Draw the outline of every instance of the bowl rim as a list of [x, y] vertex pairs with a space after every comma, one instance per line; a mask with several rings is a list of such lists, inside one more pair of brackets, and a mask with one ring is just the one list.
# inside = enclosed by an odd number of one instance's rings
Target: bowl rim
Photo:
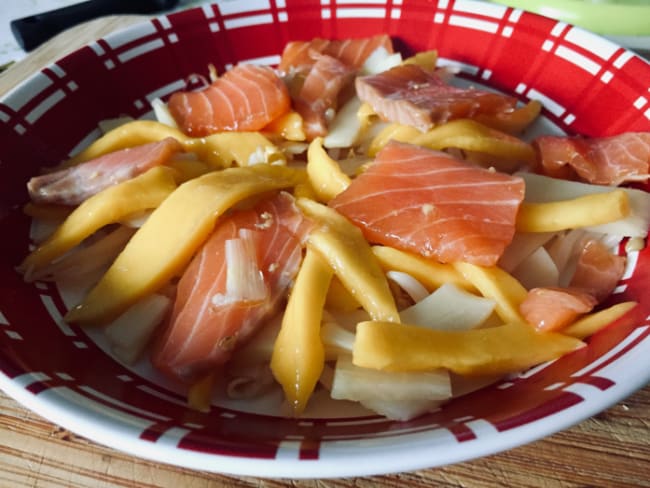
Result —
[[[640, 343], [633, 350], [633, 356], [628, 353], [626, 361], [646, 368], [646, 376], [639, 375], [626, 383], [617, 382], [615, 386], [601, 393], [596, 400], [591, 399], [563, 410], [559, 419], [557, 414], [545, 417], [508, 431], [504, 431], [488, 442], [484, 439], [452, 444], [441, 451], [435, 443], [427, 445], [427, 438], [432, 432], [427, 430], [412, 451], [403, 456], [395, 455], [394, 446], [381, 444], [372, 448], [355, 449], [355, 445], [342, 447], [337, 456], [321, 458], [312, 462], [290, 458], [259, 459], [198, 452], [179, 449], [172, 444], [152, 446], [152, 444], [123, 432], [123, 424], [118, 420], [103, 417], [98, 419], [87, 410], [77, 408], [75, 404], [68, 401], [44, 401], [21, 387], [0, 371], [0, 388], [20, 404], [51, 422], [94, 442], [150, 461], [163, 462], [170, 465], [215, 473], [273, 478], [312, 479], [328, 479], [357, 476], [373, 476], [435, 468], [476, 459], [532, 443], [571, 427], [611, 407], [650, 383], [650, 356], [643, 351]], [[650, 337], [646, 337], [645, 342], [650, 345]]]
[[[390, 452], [391, 446], [382, 446], [352, 454], [346, 449], [338, 456], [319, 459], [313, 462], [284, 458], [266, 459], [252, 458], [239, 458], [227, 455], [203, 453], [179, 449], [173, 445], [153, 445], [127, 435], [117, 427], [123, 426], [118, 420], [107, 418], [98, 418], [87, 410], [78, 410], [72, 402], [47, 400], [24, 389], [17, 382], [0, 371], [0, 388], [10, 396], [30, 410], [76, 434], [115, 449], [143, 458], [198, 470], [235, 475], [250, 475], [277, 478], [328, 478], [375, 475], [435, 467], [469, 460], [496, 453], [535, 441], [568, 428], [612, 406], [650, 382], [650, 355], [644, 354], [640, 342], [632, 349], [635, 353], [625, 357], [627, 362], [645, 364], [647, 373], [629, 378], [627, 382], [618, 382], [611, 388], [600, 393], [598, 397], [561, 411], [563, 416], [551, 415], [505, 432], [489, 442], [479, 439], [476, 446], [470, 441], [455, 445], [441, 454], [435, 445], [419, 445], [421, 455], [400, 457]], [[1, 101], [29, 85], [32, 75], [3, 95]], [[145, 20], [109, 34], [104, 39], [127, 32], [152, 21]], [[642, 344], [650, 343], [647, 337]], [[193, 7], [189, 11], [202, 7]], [[68, 55], [73, 56], [77, 51]]]

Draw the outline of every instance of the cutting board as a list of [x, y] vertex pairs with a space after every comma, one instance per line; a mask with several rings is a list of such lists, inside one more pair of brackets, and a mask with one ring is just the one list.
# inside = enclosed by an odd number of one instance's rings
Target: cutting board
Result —
[[[238, 478], [188, 470], [142, 460], [96, 444], [69, 432], [30, 412], [0, 392], [0, 487], [203, 487], [276, 487], [285, 486], [330, 488], [375, 487], [505, 487], [650, 486], [650, 385], [642, 390], [602, 413], [562, 432], [531, 444], [469, 462], [433, 469], [394, 475], [347, 479], [294, 481], [261, 479], [246, 477]], [[55, 60], [92, 40], [141, 20], [141, 16], [116, 16], [96, 20], [67, 31], [42, 46], [0, 75], [0, 96], [28, 76]]]

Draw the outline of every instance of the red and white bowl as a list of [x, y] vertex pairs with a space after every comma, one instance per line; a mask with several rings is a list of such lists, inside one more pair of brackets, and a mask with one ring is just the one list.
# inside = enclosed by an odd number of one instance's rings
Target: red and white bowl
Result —
[[650, 298], [645, 291], [650, 282], [650, 253], [647, 249], [628, 255], [628, 271], [615, 291], [614, 301], [639, 300], [639, 312], [615, 323], [588, 339], [588, 347], [447, 404], [442, 409], [407, 422], [390, 421], [376, 416], [349, 416], [328, 410], [305, 419], [288, 419], [216, 404], [208, 414], [187, 409], [183, 397], [145, 368], [133, 369], [116, 362], [86, 331], [61, 321], [67, 306], [60, 291], [51, 283], [25, 284], [15, 268], [28, 251], [30, 221], [20, 209], [27, 200], [25, 182], [43, 166], [60, 162], [99, 136], [97, 121], [126, 114], [138, 118], [150, 113], [149, 101], [185, 87], [185, 79], [192, 73], [206, 74], [210, 62], [220, 70], [239, 61], [275, 64], [286, 42], [293, 39], [362, 37], [387, 32], [405, 52], [436, 48], [443, 62], [459, 66], [461, 78], [509, 93], [524, 101], [535, 98], [544, 102], [542, 126], [556, 130], [593, 136], [632, 131], [650, 131], [650, 65], [640, 57], [600, 37], [566, 24], [500, 5], [464, 0], [394, 0], [387, 2], [260, 0], [226, 2], [157, 18], [103, 38], [43, 69], [0, 100], [0, 353], [0, 387], [24, 405], [61, 426], [100, 443], [150, 459], [197, 469], [244, 475], [302, 477], [367, 475], [437, 466], [498, 452], [552, 434], [603, 410], [645, 385], [650, 378]]

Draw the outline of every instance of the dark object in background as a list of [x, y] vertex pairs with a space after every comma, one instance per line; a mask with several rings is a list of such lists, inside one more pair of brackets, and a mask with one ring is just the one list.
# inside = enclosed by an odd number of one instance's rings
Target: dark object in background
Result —
[[26, 51], [30, 51], [57, 34], [68, 28], [83, 22], [102, 16], [118, 14], [149, 14], [173, 8], [178, 4], [179, 0], [91, 0], [80, 3], [11, 21], [11, 30], [19, 45]]

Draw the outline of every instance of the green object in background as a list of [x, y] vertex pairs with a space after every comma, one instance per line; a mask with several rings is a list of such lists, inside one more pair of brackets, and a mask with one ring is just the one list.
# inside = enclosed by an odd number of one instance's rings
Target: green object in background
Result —
[[492, 0], [493, 2], [530, 11], [570, 23], [600, 34], [614, 36], [650, 36], [650, 0]]

